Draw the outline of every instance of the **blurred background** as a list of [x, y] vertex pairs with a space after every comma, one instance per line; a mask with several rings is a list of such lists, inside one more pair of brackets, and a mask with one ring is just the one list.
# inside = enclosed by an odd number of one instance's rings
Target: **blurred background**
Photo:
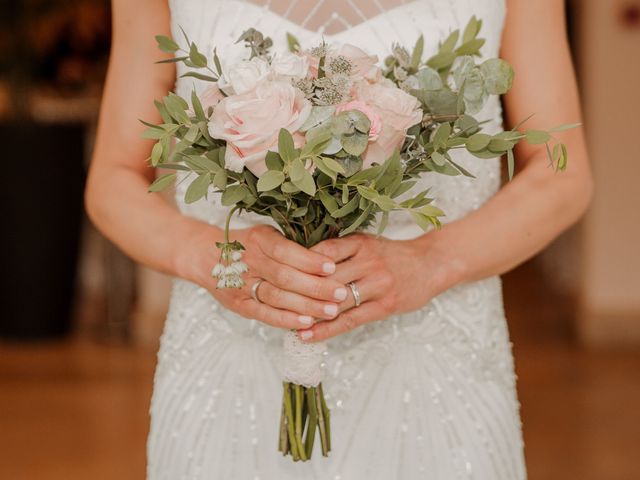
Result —
[[[171, 279], [135, 265], [91, 227], [83, 213], [82, 190], [92, 146], [110, 39], [110, 16], [108, 0], [0, 0], [0, 221], [0, 479], [144, 479], [148, 410], [157, 345], [166, 310]], [[514, 347], [530, 480], [632, 480], [640, 478], [640, 311], [640, 162], [638, 144], [640, 97], [640, 0], [573, 0], [567, 7], [597, 188], [595, 201], [583, 222], [565, 234], [540, 255], [504, 277], [505, 301]], [[23, 162], [37, 163], [38, 168], [23, 169]]]

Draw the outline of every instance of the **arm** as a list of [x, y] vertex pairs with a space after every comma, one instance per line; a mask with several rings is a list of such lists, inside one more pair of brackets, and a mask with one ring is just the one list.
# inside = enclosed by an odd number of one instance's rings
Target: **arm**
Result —
[[[393, 313], [413, 310], [422, 306], [435, 296], [453, 286], [504, 273], [537, 253], [560, 233], [578, 220], [588, 207], [593, 187], [582, 128], [556, 135], [567, 144], [571, 159], [566, 172], [558, 173], [548, 166], [544, 146], [519, 145], [517, 153], [517, 175], [496, 195], [478, 210], [459, 220], [412, 241], [398, 242], [361, 235], [341, 240], [324, 242], [315, 249], [332, 257], [337, 262], [350, 259], [339, 265], [335, 276], [344, 283], [356, 280], [364, 302], [359, 308], [347, 310], [354, 305], [351, 299], [340, 306], [346, 311], [333, 321], [320, 323], [302, 335], [308, 339], [319, 340], [342, 333], [360, 324], [384, 318]], [[577, 88], [565, 30], [564, 4], [563, 0], [510, 0], [503, 40], [502, 57], [513, 65], [516, 75], [513, 88], [505, 99], [507, 123], [517, 122], [535, 112], [527, 127], [542, 129], [581, 120]]]
[[209, 273], [219, 257], [214, 243], [224, 238], [221, 229], [181, 215], [158, 194], [146, 192], [155, 172], [145, 164], [153, 143], [140, 137], [144, 128], [137, 119], [159, 123], [160, 119], [152, 101], [163, 96], [174, 86], [175, 71], [172, 65], [155, 65], [153, 61], [162, 57], [154, 42], [154, 35], [162, 34], [169, 35], [169, 11], [166, 3], [153, 0], [113, 0], [113, 45], [102, 104], [95, 150], [86, 189], [86, 209], [95, 225], [135, 260], [167, 273], [187, 279], [208, 289], [227, 307], [246, 317], [258, 319], [276, 326], [291, 328], [308, 325], [312, 317], [333, 318], [337, 312], [335, 301], [346, 298], [344, 286], [326, 276], [336, 269], [332, 260], [318, 253], [310, 252], [267, 227], [260, 227], [234, 232], [234, 236], [248, 248], [244, 259], [249, 265], [251, 275], [268, 280], [260, 289], [262, 304], [250, 299], [249, 290], [256, 278], [249, 278], [246, 287], [241, 290], [216, 290], [216, 283]]

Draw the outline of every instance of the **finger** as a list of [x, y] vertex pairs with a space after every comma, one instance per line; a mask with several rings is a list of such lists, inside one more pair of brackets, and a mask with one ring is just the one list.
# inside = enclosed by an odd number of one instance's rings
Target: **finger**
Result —
[[316, 252], [325, 256], [338, 263], [356, 254], [362, 244], [362, 235], [351, 235], [341, 238], [336, 238], [325, 240], [311, 248], [311, 252]]
[[294, 268], [270, 260], [264, 267], [263, 275], [265, 280], [281, 289], [300, 294], [314, 299], [332, 302], [345, 300], [348, 293], [344, 285], [330, 278], [324, 278], [304, 273]]
[[388, 316], [378, 301], [365, 302], [360, 306], [346, 311], [339, 315], [335, 320], [319, 322], [312, 327], [307, 329], [299, 330], [299, 335], [302, 341], [311, 343], [325, 340], [350, 331], [361, 325], [385, 318]]
[[284, 264], [309, 274], [325, 276], [334, 273], [336, 268], [335, 263], [332, 259], [318, 252], [312, 251], [288, 239], [273, 229], [268, 229], [257, 244], [264, 253], [278, 263]]
[[236, 310], [245, 317], [257, 320], [277, 328], [290, 329], [294, 329], [307, 328], [309, 324], [307, 320], [301, 321], [300, 316], [296, 313], [290, 311], [278, 309], [264, 303], [256, 301], [251, 298], [240, 300]]
[[366, 276], [375, 273], [375, 264], [372, 259], [362, 258], [365, 255], [344, 261], [337, 264], [335, 274], [331, 276], [331, 278], [345, 285], [350, 282], [359, 280]]
[[[376, 276], [369, 276], [353, 282], [357, 291], [360, 296], [360, 301], [361, 305], [371, 301], [377, 298], [382, 294], [385, 293], [381, 291], [381, 282], [377, 281]], [[355, 296], [350, 286], [347, 283], [347, 288], [348, 294], [346, 300], [339, 304], [339, 311], [343, 312], [352, 308], [355, 307]]]
[[257, 293], [259, 300], [276, 308], [292, 311], [300, 314], [299, 321], [303, 324], [305, 328], [311, 326], [314, 318], [329, 319], [335, 318], [339, 310], [338, 303], [323, 302], [285, 290], [279, 288], [267, 282], [260, 283]]

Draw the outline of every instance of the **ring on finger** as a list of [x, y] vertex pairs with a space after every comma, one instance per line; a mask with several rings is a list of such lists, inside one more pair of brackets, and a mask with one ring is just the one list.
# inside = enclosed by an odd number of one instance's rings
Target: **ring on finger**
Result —
[[352, 293], [354, 298], [355, 306], [356, 307], [360, 306], [361, 302], [361, 296], [359, 291], [354, 281], [347, 284], [348, 285]]
[[258, 297], [257, 293], [259, 287], [264, 281], [263, 279], [259, 279], [252, 285], [250, 295], [251, 293], [251, 298], [258, 302], [259, 303], [263, 303]]

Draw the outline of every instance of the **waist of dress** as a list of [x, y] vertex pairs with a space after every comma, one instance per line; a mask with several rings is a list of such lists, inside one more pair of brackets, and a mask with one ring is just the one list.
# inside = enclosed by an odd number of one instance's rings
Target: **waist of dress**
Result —
[[[353, 342], [373, 338], [403, 338], [410, 342], [423, 342], [427, 339], [441, 336], [461, 338], [480, 344], [491, 342], [497, 332], [502, 336], [505, 328], [501, 283], [499, 277], [492, 277], [480, 281], [457, 286], [439, 295], [421, 308], [412, 312], [395, 315], [384, 320], [362, 326], [347, 334], [340, 336], [339, 341]], [[283, 330], [243, 317], [220, 304], [205, 288], [177, 278], [174, 282], [166, 328], [177, 333], [187, 324], [204, 334], [214, 333], [220, 337], [240, 337], [280, 342]]]

